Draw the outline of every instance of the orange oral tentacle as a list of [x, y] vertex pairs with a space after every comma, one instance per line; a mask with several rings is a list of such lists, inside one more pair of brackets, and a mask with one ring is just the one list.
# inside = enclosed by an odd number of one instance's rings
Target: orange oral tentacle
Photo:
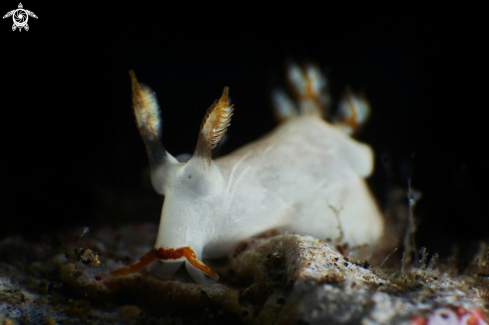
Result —
[[139, 259], [139, 261], [128, 266], [110, 272], [110, 274], [117, 276], [121, 276], [130, 274], [135, 272], [146, 266], [152, 262], [157, 259], [157, 253], [156, 249], [153, 249], [147, 253]]
[[196, 258], [194, 251], [190, 247], [186, 246], [181, 248], [175, 249], [167, 249], [159, 248], [156, 252], [156, 257], [159, 259], [166, 260], [186, 258], [189, 263], [193, 266], [206, 274], [216, 280], [220, 277], [217, 274]]
[[161, 248], [157, 249], [153, 249], [149, 252], [140, 258], [137, 262], [125, 267], [110, 272], [112, 275], [119, 276], [127, 275], [136, 272], [142, 268], [146, 266], [152, 262], [157, 259], [166, 260], [176, 260], [184, 258], [193, 266], [206, 274], [211, 277], [217, 280], [219, 277], [217, 274], [200, 261], [197, 258], [192, 248], [188, 247], [184, 247], [176, 249], [165, 249]]

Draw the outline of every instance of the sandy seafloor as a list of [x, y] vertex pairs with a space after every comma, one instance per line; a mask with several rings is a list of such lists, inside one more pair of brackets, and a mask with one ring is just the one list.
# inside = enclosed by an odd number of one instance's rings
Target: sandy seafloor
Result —
[[33, 237], [11, 236], [0, 242], [0, 324], [345, 324], [486, 324], [489, 307], [489, 264], [488, 247], [481, 244], [481, 250], [469, 267], [460, 269], [454, 261], [439, 262], [432, 254], [420, 252], [419, 259], [401, 267], [398, 253], [383, 262], [390, 251], [385, 247], [348, 247], [308, 236], [282, 234], [247, 239], [226, 258], [205, 262], [221, 276], [216, 284], [205, 286], [195, 284], [182, 267], [170, 280], [161, 276], [161, 263], [156, 261], [136, 274], [120, 277], [110, 276], [110, 271], [133, 262], [152, 248], [157, 230], [156, 224], [136, 224], [121, 227], [91, 230], [80, 238], [83, 228], [69, 229], [49, 235]]

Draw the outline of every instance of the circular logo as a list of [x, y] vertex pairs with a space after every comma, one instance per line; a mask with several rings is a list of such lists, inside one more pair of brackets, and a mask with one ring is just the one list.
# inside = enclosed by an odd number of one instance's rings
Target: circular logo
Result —
[[25, 10], [21, 9], [16, 9], [13, 15], [13, 19], [16, 26], [18, 27], [22, 27], [26, 25], [28, 20], [28, 16]]

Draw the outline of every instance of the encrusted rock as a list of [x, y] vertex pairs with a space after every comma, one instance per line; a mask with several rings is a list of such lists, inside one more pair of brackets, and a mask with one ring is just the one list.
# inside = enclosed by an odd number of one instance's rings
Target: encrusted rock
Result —
[[487, 260], [479, 260], [463, 274], [458, 275], [449, 264], [427, 263], [427, 257], [421, 260], [420, 265], [407, 268], [378, 268], [356, 260], [352, 250], [338, 249], [328, 243], [309, 236], [289, 235], [278, 235], [268, 238], [251, 238], [245, 241], [226, 259], [205, 261], [221, 275], [219, 283], [207, 286], [196, 285], [183, 269], [169, 279], [162, 276], [160, 263], [154, 263], [136, 274], [120, 277], [109, 276], [110, 270], [120, 267], [121, 260], [128, 264], [150, 248], [157, 230], [155, 225], [135, 225], [116, 230], [106, 229], [91, 232], [79, 242], [79, 229], [56, 235], [54, 240], [45, 238], [27, 241], [20, 237], [9, 237], [0, 244], [0, 319], [8, 323], [89, 323], [94, 324], [160, 322], [180, 324], [190, 320], [198, 323], [293, 324], [423, 324], [442, 316], [476, 320], [481, 324], [487, 324], [489, 278], [484, 276]]

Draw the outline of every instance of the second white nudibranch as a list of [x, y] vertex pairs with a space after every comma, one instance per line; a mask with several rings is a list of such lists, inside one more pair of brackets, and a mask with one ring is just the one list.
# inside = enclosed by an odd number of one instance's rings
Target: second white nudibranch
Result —
[[288, 67], [288, 80], [295, 102], [282, 91], [276, 91], [273, 96], [277, 117], [283, 122], [269, 134], [223, 157], [212, 160], [211, 151], [226, 132], [233, 112], [226, 86], [220, 99], [209, 108], [202, 124], [194, 154], [186, 163], [180, 162], [165, 150], [159, 138], [161, 134], [160, 112], [154, 93], [148, 88], [138, 83], [132, 70], [131, 77], [134, 109], [139, 129], [146, 146], [150, 162], [152, 183], [158, 193], [165, 195], [160, 224], [154, 249], [133, 264], [112, 272], [115, 276], [133, 273], [156, 259], [162, 260], [169, 271], [175, 271], [183, 262], [196, 283], [205, 284], [217, 279], [218, 275], [201, 262], [203, 258], [220, 258], [231, 252], [242, 239], [273, 229], [286, 230], [319, 238], [338, 238], [342, 233], [344, 241], [352, 245], [375, 243], [382, 236], [384, 225], [383, 218], [364, 180], [371, 174], [373, 167], [373, 153], [369, 146], [354, 140], [349, 135], [368, 117], [368, 103], [349, 91], [340, 105], [340, 112], [333, 125], [321, 118], [329, 102], [326, 80], [316, 66], [308, 65], [304, 67], [291, 63]]

